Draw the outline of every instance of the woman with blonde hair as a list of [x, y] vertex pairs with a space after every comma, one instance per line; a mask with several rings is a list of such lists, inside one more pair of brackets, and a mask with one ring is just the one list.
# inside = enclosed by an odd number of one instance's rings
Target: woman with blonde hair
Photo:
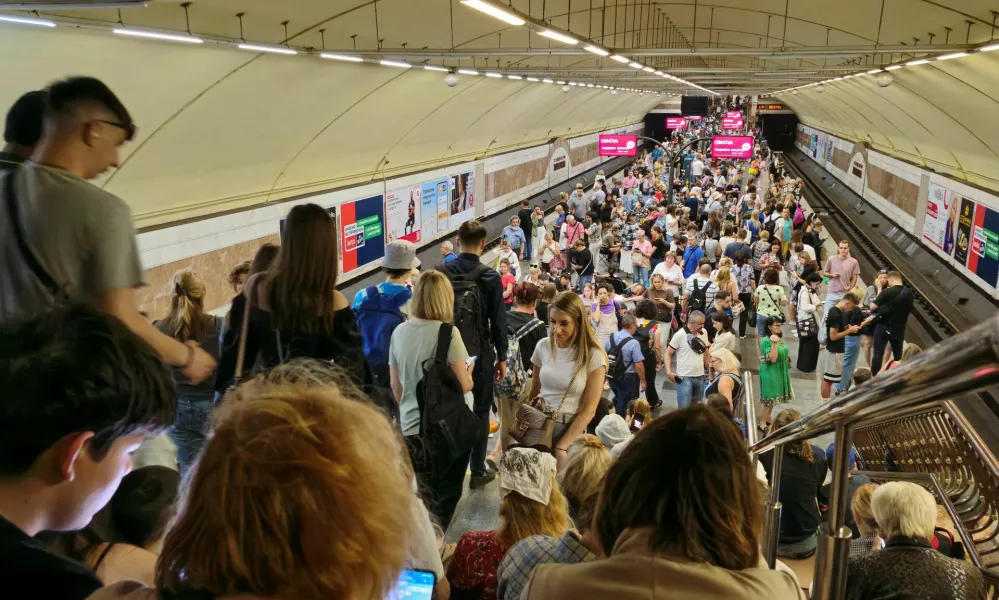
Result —
[[606, 474], [612, 462], [612, 458], [606, 447], [596, 435], [583, 434], [570, 447], [566, 463], [558, 472], [557, 482], [568, 502], [569, 510], [574, 526], [558, 537], [546, 535], [536, 535], [521, 541], [511, 547], [500, 564], [497, 573], [498, 578], [497, 599], [502, 600], [518, 600], [535, 567], [541, 564], [571, 564], [593, 561], [604, 554], [592, 533], [593, 518]]
[[517, 447], [506, 450], [501, 457], [499, 468], [499, 484], [501, 500], [499, 508], [500, 528], [496, 531], [474, 531], [463, 534], [459, 540], [447, 569], [447, 574], [454, 598], [461, 600], [492, 600], [497, 598], [498, 577], [497, 572], [501, 559], [513, 545], [531, 536], [560, 537], [570, 526], [569, 505], [556, 482], [556, 460], [552, 455], [532, 448]]
[[[204, 305], [207, 290], [203, 280], [195, 271], [183, 270], [175, 274], [170, 285], [171, 305], [169, 314], [154, 325], [162, 332], [183, 343], [197, 343], [217, 361], [219, 357], [219, 338], [223, 325], [223, 318], [213, 316], [205, 312]], [[198, 384], [191, 384], [181, 373], [179, 369], [174, 369], [173, 374], [178, 394], [178, 406], [173, 426], [169, 429], [169, 434], [177, 448], [178, 467], [183, 477], [196, 459], [209, 435], [214, 396], [214, 382], [211, 377]]]
[[711, 352], [711, 370], [715, 377], [706, 386], [705, 394], [717, 393], [725, 397], [729, 403], [729, 408], [734, 414], [735, 407], [743, 393], [743, 382], [740, 372], [741, 365], [739, 360], [731, 350], [723, 348], [713, 348]]
[[[415, 448], [421, 429], [421, 415], [417, 398], [417, 389], [424, 375], [424, 364], [436, 356], [439, 343], [447, 343], [447, 362], [466, 396], [472, 392], [474, 361], [470, 361], [460, 333], [453, 325], [454, 295], [450, 282], [442, 272], [432, 270], [422, 274], [415, 287], [410, 304], [410, 318], [392, 332], [389, 354], [389, 363], [391, 387], [399, 408], [401, 430], [410, 448]], [[457, 457], [448, 465], [440, 465], [430, 473], [418, 466], [417, 478], [433, 494], [429, 501], [431, 509], [441, 520], [444, 527], [449, 523], [461, 494], [468, 458], [468, 451]], [[414, 460], [414, 464], [419, 465], [422, 461]]]
[[871, 499], [874, 492], [877, 488], [877, 484], [869, 483], [859, 487], [854, 494], [851, 505], [851, 511], [861, 536], [850, 541], [850, 556], [862, 555], [868, 552], [881, 549], [883, 541], [879, 534], [878, 525], [871, 507]]
[[732, 299], [739, 299], [739, 289], [734, 278], [732, 277], [730, 266], [720, 266], [717, 271], [715, 277], [715, 282], [719, 290], [724, 290], [729, 292]]
[[294, 598], [304, 600], [383, 598], [389, 593], [406, 561], [410, 513], [400, 509], [412, 496], [410, 482], [398, 459], [403, 451], [393, 428], [376, 409], [343, 397], [336, 388], [260, 385], [244, 390], [238, 401], [224, 403], [214, 433], [192, 475], [176, 522], [166, 536], [156, 569], [156, 590], [134, 590], [135, 584], [102, 590], [97, 597], [148, 600], [164, 597], [257, 598]]
[[548, 310], [548, 337], [539, 341], [532, 358], [533, 370], [530, 398], [542, 397], [547, 409], [557, 412], [552, 449], [559, 463], [564, 462], [569, 445], [584, 432], [587, 425], [594, 416], [600, 398], [607, 366], [607, 356], [598, 341], [586, 310], [578, 295], [570, 292], [561, 292], [553, 301]]
[[549, 231], [544, 234], [544, 239], [539, 248], [539, 259], [542, 271], [546, 273], [550, 272], [550, 264], [555, 258], [560, 256], [561, 248], [555, 240], [552, 233]]

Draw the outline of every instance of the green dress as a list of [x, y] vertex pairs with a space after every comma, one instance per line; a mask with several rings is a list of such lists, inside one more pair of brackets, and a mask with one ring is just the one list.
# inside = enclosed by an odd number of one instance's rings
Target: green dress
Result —
[[761, 340], [761, 359], [760, 370], [761, 394], [760, 401], [763, 406], [770, 407], [780, 403], [790, 403], [794, 398], [794, 393], [791, 384], [788, 360], [788, 344], [782, 339], [778, 344], [778, 357], [776, 363], [769, 362], [769, 357], [772, 347], [772, 341], [767, 337]]

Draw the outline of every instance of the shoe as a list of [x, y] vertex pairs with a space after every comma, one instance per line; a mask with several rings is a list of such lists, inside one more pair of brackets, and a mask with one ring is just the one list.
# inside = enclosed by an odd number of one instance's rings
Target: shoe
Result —
[[498, 470], [498, 458], [496, 452], [490, 452], [487, 456], [485, 460], [488, 469]]
[[469, 486], [472, 489], [480, 489], [497, 478], [497, 470], [492, 468], [487, 468], [486, 472], [482, 475], [473, 475], [470, 477]]
[[742, 339], [746, 339], [747, 336], [745, 335], [740, 335], [739, 338]]

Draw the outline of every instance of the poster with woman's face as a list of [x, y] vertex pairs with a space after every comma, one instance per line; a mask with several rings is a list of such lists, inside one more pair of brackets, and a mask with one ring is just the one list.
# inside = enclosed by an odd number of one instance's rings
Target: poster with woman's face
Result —
[[464, 222], [470, 220], [474, 215], [474, 179], [472, 171], [451, 176], [451, 190], [450, 215], [449, 227], [454, 230]]

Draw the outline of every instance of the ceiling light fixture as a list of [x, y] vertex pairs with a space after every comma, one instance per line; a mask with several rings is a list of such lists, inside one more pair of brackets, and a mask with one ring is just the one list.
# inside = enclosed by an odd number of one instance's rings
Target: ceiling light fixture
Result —
[[646, 66], [641, 69], [645, 72], [653, 73], [654, 71], [655, 70], [651, 67]]
[[405, 62], [388, 60], [380, 60], [379, 63], [384, 66], [387, 66], [399, 68], [409, 68], [413, 66]]
[[476, 76], [479, 75], [479, 72], [475, 70], [471, 69], [459, 69], [458, 72], [460, 74], [472, 76]]
[[929, 63], [931, 59], [919, 59], [911, 61], [905, 63], [905, 66], [916, 66]]
[[292, 55], [298, 54], [295, 50], [289, 48], [273, 46], [266, 46], [242, 43], [238, 45], [239, 49], [258, 52]]
[[899, 69], [903, 68], [904, 65], [891, 65], [885, 68], [886, 71], [890, 71]]
[[575, 82], [568, 82], [568, 85], [571, 86], [575, 86], [578, 84]]
[[664, 76], [664, 73], [661, 71], [654, 71], [654, 74], [660, 76]]
[[147, 38], [160, 40], [181, 42], [199, 44], [203, 43], [202, 39], [196, 37], [161, 33], [141, 30], [116, 28], [112, 30], [114, 34], [127, 36]]
[[996, 50], [999, 50], [999, 43], [995, 44], [991, 44], [980, 48], [979, 49], [980, 52], [988, 52]]
[[936, 60], [940, 60], [940, 61], [963, 57], [970, 55], [966, 52], [958, 52], [954, 53], [948, 54], [936, 57]]
[[564, 85], [567, 83], [564, 81], [556, 81], [555, 83], [558, 85]]
[[542, 80], [543, 83], [550, 84], [554, 83], [555, 82], [551, 79], [546, 78]]
[[544, 30], [537, 33], [544, 37], [558, 41], [566, 44], [575, 45], [579, 43], [579, 41], [567, 35], [551, 30]]
[[642, 69], [643, 65], [639, 63], [635, 62], [631, 62], [630, 61], [629, 66], [636, 69]]
[[521, 80], [524, 78], [523, 77], [519, 75], [510, 74], [506, 76], [509, 77], [507, 78], [514, 80]]
[[449, 72], [449, 69], [442, 67], [434, 65], [424, 65], [424, 69], [430, 71], [445, 72]]
[[526, 21], [517, 16], [506, 11], [499, 7], [481, 0], [461, 0], [461, 3], [471, 8], [473, 8], [509, 24], [516, 26], [524, 25]]
[[605, 57], [610, 55], [610, 52], [600, 47], [590, 44], [584, 45], [584, 49], [589, 52]]
[[875, 69], [868, 71], [867, 74], [876, 74], [882, 71], [881, 69]]
[[5, 22], [28, 25], [47, 27], [56, 27], [56, 24], [52, 21], [44, 19], [40, 19], [21, 17], [4, 16], [0, 15], [0, 21]]
[[485, 75], [486, 77], [497, 78], [503, 78], [502, 74], [493, 72], [486, 72]]
[[319, 56], [322, 58], [326, 59], [342, 61], [351, 62], [363, 62], [363, 59], [360, 57], [338, 54], [322, 52]]
[[526, 80], [532, 82], [539, 82], [539, 79], [532, 77], [527, 77]]
[[[630, 62], [630, 59], [627, 58], [623, 56], [614, 54], [616, 55], [614, 55], [610, 56], [611, 59], [620, 63], [626, 64]], [[985, 49], [982, 50], [985, 51]]]
[[595, 85], [591, 83], [586, 85], [588, 86], [587, 87], [591, 88], [595, 87]]

